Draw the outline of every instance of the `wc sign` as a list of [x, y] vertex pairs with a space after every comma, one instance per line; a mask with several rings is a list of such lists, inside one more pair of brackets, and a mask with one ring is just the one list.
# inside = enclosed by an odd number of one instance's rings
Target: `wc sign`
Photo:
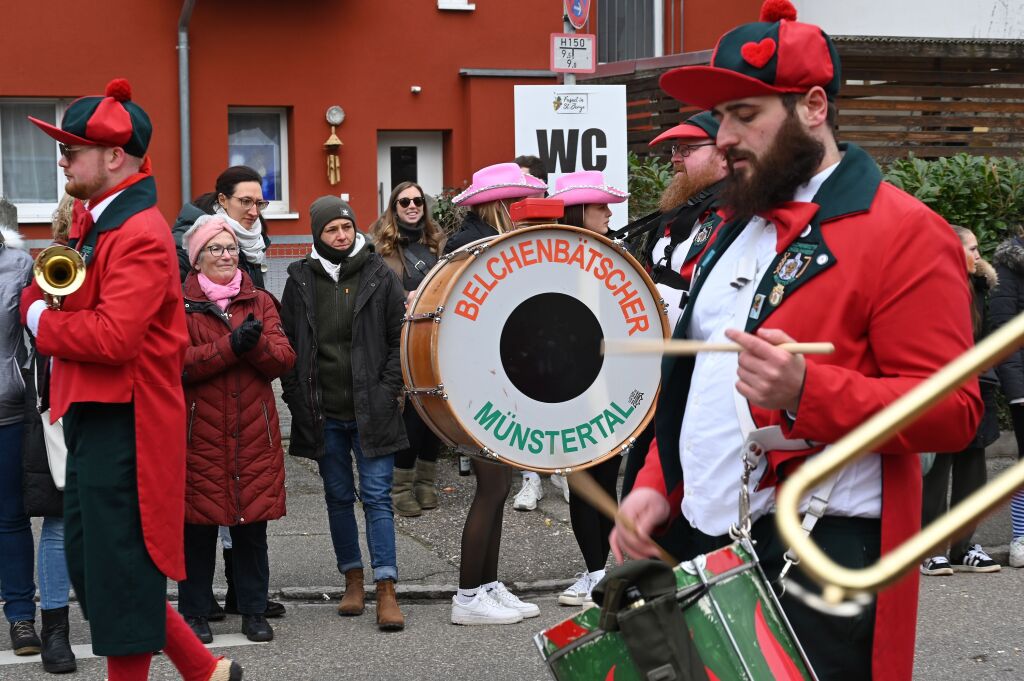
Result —
[[[628, 190], [628, 176], [625, 85], [568, 86], [560, 85], [525, 86], [514, 86], [515, 130], [515, 155], [537, 155], [547, 168], [550, 191], [554, 191], [555, 180], [563, 174], [585, 170], [600, 170], [607, 183], [622, 190]], [[628, 202], [610, 205], [613, 214], [609, 224], [611, 229], [622, 227], [628, 222]]]

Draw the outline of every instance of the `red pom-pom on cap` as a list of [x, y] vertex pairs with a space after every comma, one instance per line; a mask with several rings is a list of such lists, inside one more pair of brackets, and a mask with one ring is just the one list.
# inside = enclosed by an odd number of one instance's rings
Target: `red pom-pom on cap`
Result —
[[762, 6], [759, 20], [763, 22], [774, 22], [784, 20], [796, 21], [797, 15], [797, 10], [789, 0], [765, 0]]
[[132, 96], [132, 90], [128, 80], [121, 78], [117, 78], [108, 83], [105, 90], [105, 95], [114, 99], [119, 102], [130, 101]]

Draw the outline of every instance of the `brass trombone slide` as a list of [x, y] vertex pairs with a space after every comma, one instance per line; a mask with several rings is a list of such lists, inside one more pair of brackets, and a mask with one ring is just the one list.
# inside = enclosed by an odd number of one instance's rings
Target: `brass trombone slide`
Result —
[[802, 531], [799, 504], [806, 494], [827, 477], [874, 449], [972, 377], [996, 363], [1020, 346], [1024, 335], [1024, 313], [1022, 313], [860, 426], [819, 455], [808, 460], [779, 489], [776, 502], [776, 522], [783, 539], [799, 559], [802, 569], [823, 586], [824, 601], [835, 604], [852, 595], [876, 592], [895, 581], [909, 568], [914, 567], [936, 547], [998, 506], [1024, 483], [1024, 461], [1020, 462], [977, 491], [919, 533], [879, 559], [874, 565], [856, 571], [836, 564]]

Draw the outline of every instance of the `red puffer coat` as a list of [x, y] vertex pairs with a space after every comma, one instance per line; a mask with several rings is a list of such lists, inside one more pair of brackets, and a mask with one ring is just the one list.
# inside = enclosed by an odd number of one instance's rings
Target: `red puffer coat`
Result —
[[[243, 271], [240, 291], [223, 312], [205, 296], [194, 271], [184, 282], [185, 311], [191, 345], [187, 348], [183, 380], [188, 414], [187, 440], [186, 523], [209, 525], [236, 525], [276, 519], [285, 514], [285, 474], [278, 416], [270, 381], [291, 369], [296, 357], [283, 331], [274, 297], [255, 286]], [[240, 325], [250, 313], [263, 322], [263, 333], [256, 347], [238, 357], [230, 346], [230, 330]]]

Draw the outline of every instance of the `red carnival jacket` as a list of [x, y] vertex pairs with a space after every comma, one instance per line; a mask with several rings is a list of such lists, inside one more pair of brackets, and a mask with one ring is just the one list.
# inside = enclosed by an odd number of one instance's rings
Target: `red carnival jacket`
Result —
[[[844, 158], [811, 203], [785, 206], [790, 215], [772, 216], [778, 230], [777, 259], [756, 291], [745, 330], [751, 332], [762, 326], [781, 329], [798, 341], [831, 341], [837, 350], [831, 355], [808, 356], [805, 382], [795, 423], [783, 413], [749, 406], [756, 427], [779, 425], [787, 438], [811, 440], [808, 450], [767, 452], [770, 474], [761, 484], [774, 485], [805, 458], [837, 440], [972, 346], [971, 301], [961, 246], [947, 223], [920, 202], [881, 180], [881, 173], [867, 154], [853, 145], [842, 145]], [[963, 386], [877, 450], [882, 453], [882, 554], [889, 552], [919, 529], [922, 485], [918, 451], [958, 451], [973, 439], [983, 408], [977, 380]], [[678, 452], [680, 427], [689, 388], [692, 359], [665, 358], [656, 419], [658, 435], [634, 486], [653, 488], [668, 497], [677, 515], [685, 481]], [[873, 671], [875, 681], [904, 681], [912, 676], [919, 571], [914, 570], [878, 596], [874, 640]], [[698, 264], [689, 298], [698, 297], [707, 274], [743, 224], [724, 226]], [[689, 326], [690, 304], [675, 331], [680, 338]]]

